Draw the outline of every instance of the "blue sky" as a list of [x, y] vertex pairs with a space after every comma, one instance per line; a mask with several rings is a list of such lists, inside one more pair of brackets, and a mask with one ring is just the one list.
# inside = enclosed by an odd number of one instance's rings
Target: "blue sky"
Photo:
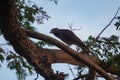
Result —
[[[36, 3], [39, 6], [43, 6], [44, 8], [47, 12], [52, 18], [47, 21], [43, 22], [45, 23], [41, 25], [33, 24], [36, 26], [37, 30], [38, 31], [45, 34], [53, 37], [57, 39], [56, 37], [51, 34], [49, 34], [49, 32], [51, 29], [56, 27], [61, 28], [65, 28], [69, 29], [68, 24], [72, 22], [73, 24], [73, 28], [80, 29], [78, 28], [82, 28], [78, 31], [74, 31], [75, 34], [83, 40], [87, 40], [88, 36], [90, 35], [97, 36], [102, 29], [106, 26], [113, 17], [116, 11], [120, 5], [120, 0], [59, 0], [58, 5], [56, 5], [52, 2], [50, 2], [46, 0], [36, 0], [35, 4]], [[12, 73], [10, 70], [6, 69], [6, 66], [2, 66], [4, 67], [0, 69], [0, 76], [2, 80], [17, 80], [13, 70]], [[112, 25], [100, 36], [109, 36], [113, 34], [117, 34], [119, 36], [120, 32], [116, 31], [115, 32], [115, 28], [112, 23]], [[55, 70], [66, 71], [64, 72], [70, 73], [70, 71], [67, 64], [58, 64], [53, 66]], [[27, 77], [27, 80], [32, 80], [36, 77], [35, 76], [33, 77]], [[0, 43], [4, 42], [4, 38], [3, 40], [1, 36], [0, 42], [1, 41]], [[37, 80], [45, 80], [41, 78], [40, 78]], [[74, 68], [73, 66], [72, 68]], [[72, 76], [71, 74], [70, 76]], [[120, 13], [119, 14], [120, 16]]]
[[[53, 36], [49, 34], [50, 29], [55, 27], [62, 28], [68, 28], [69, 30], [68, 23], [73, 23], [73, 28], [80, 28], [82, 26], [81, 30], [79, 31], [75, 31], [75, 32], [78, 36], [84, 40], [86, 40], [89, 35], [93, 35], [95, 36], [107, 25], [114, 15], [118, 7], [119, 5], [120, 7], [120, 1], [118, 0], [88, 0], [90, 1], [84, 0], [59, 0], [59, 1], [58, 5], [54, 5], [54, 3], [52, 2], [44, 2], [44, 0], [40, 0], [42, 1], [40, 2], [45, 4], [39, 4], [39, 0], [37, 1], [38, 5], [40, 5], [44, 6], [44, 8], [52, 18], [48, 21], [47, 22], [46, 20], [44, 25], [40, 25], [36, 28], [38, 28], [38, 31], [42, 32], [51, 36]], [[112, 25], [110, 28], [105, 31], [103, 35], [106, 36], [104, 35], [110, 36], [113, 32], [113, 34], [117, 34], [119, 33], [115, 31], [115, 27], [114, 29]], [[107, 32], [107, 31], [111, 31], [111, 34]]]

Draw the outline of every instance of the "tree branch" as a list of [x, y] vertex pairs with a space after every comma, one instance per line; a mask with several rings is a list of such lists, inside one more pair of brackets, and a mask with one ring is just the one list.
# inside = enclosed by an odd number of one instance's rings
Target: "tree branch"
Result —
[[33, 66], [37, 73], [38, 73], [43, 76], [46, 80], [63, 80], [64, 78], [61, 79], [61, 75], [60, 77], [59, 74], [55, 74], [52, 69], [50, 63], [48, 63], [47, 55], [42, 52], [42, 48], [41, 50], [31, 41], [30, 40], [25, 33], [20, 27], [19, 22], [18, 24], [17, 12], [17, 8], [15, 4], [15, 1], [17, 0], [0, 0], [0, 26], [1, 32], [4, 36], [5, 39], [10, 42], [14, 49], [18, 54], [22, 56]]
[[95, 79], [96, 71], [93, 69], [89, 67], [89, 72], [85, 80], [94, 80]]
[[103, 29], [98, 35], [95, 39], [89, 46], [89, 47], [93, 45], [97, 40], [100, 36], [105, 30], [106, 29], [110, 26], [114, 19], [116, 19], [116, 17], [120, 9], [120, 6], [114, 16], [108, 24], [109, 25], [104, 26], [106, 27], [104, 28]]
[[[69, 55], [65, 52], [63, 50], [53, 49], [42, 49], [44, 53], [48, 55], [49, 63], [53, 64], [56, 63], [68, 63], [72, 65], [81, 66], [87, 66], [85, 64], [80, 61], [76, 61], [73, 57]], [[117, 75], [116, 74], [120, 71], [120, 69], [112, 66], [107, 67], [109, 66], [106, 67], [105, 65], [104, 67], [105, 63], [103, 61], [94, 56], [93, 56], [82, 54], [83, 56], [89, 60], [90, 60], [101, 67], [107, 72], [113, 74]], [[78, 56], [82, 53], [80, 53], [76, 55], [78, 55]]]
[[[31, 41], [30, 40], [27, 35], [31, 36], [32, 37], [38, 38], [38, 39], [46, 41], [55, 45], [60, 48], [64, 51], [76, 61], [76, 63], [80, 63], [81, 62], [86, 65], [97, 71], [97, 72], [103, 76], [108, 80], [113, 80], [113, 78], [107, 74], [104, 70], [93, 62], [88, 57], [73, 50], [67, 46], [57, 40], [43, 34], [38, 33], [36, 32], [32, 32], [27, 30], [27, 31], [24, 30], [20, 28], [20, 26], [18, 22], [16, 5], [15, 4], [15, 0], [1, 0], [0, 3], [0, 27], [1, 31], [7, 41], [8, 40], [10, 42], [14, 49], [18, 54], [22, 56], [32, 65], [33, 65], [37, 73], [41, 74], [46, 80], [64, 80], [64, 76], [63, 74], [59, 73], [61, 74], [55, 74], [51, 68], [51, 63], [57, 61], [56, 56], [51, 54], [50, 50], [47, 50], [40, 48], [37, 46]], [[60, 57], [59, 55], [59, 59], [60, 61]], [[62, 79], [61, 77], [63, 75]], [[26, 32], [26, 35], [25, 33]]]
[[[79, 62], [79, 61], [82, 62], [88, 66], [92, 68], [98, 72], [99, 74], [103, 75], [106, 79], [113, 80], [111, 76], [110, 76], [101, 68], [90, 60], [89, 60], [81, 54], [80, 54], [77, 52], [73, 50], [67, 46], [57, 40], [43, 34], [37, 32], [33, 32], [29, 30], [24, 30], [28, 36], [29, 35], [31, 37], [33, 37], [37, 39], [44, 40], [45, 41], [53, 44], [60, 48], [75, 59], [75, 60]], [[78, 53], [79, 55], [80, 56], [77, 55]]]

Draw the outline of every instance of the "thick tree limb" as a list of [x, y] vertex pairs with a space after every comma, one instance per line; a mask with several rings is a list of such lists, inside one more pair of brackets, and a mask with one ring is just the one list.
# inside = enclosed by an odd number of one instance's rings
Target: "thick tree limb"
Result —
[[56, 75], [51, 68], [51, 64], [49, 63], [48, 62], [47, 55], [42, 52], [42, 49], [38, 49], [38, 48], [34, 43], [30, 41], [26, 34], [24, 32], [20, 27], [19, 23], [18, 22], [17, 15], [17, 11], [16, 7], [17, 8], [15, 4], [15, 0], [0, 0], [0, 27], [1, 31], [7, 41], [8, 40], [10, 42], [14, 49], [17, 53], [25, 58], [29, 63], [33, 65], [37, 73], [41, 74], [46, 80], [63, 80], [64, 78], [61, 79], [61, 76], [58, 76], [59, 74]]
[[[48, 56], [49, 61], [48, 59], [49, 63], [53, 64], [56, 63], [68, 63], [73, 65], [82, 66], [87, 66], [85, 64], [80, 61], [76, 61], [76, 59], [75, 59], [71, 56], [67, 54], [67, 53], [62, 50], [54, 49], [43, 49], [43, 50]], [[96, 57], [92, 56], [86, 55], [83, 54], [83, 57], [85, 57], [92, 61], [98, 65], [102, 64], [101, 63], [101, 60]], [[81, 54], [77, 54], [78, 56]]]
[[[55, 62], [53, 61], [54, 62], [51, 61], [51, 63], [67, 63], [74, 65], [82, 66], [86, 66], [86, 65], [79, 61], [77, 61], [72, 57], [65, 52], [61, 50], [54, 49], [52, 50], [53, 49], [48, 49], [48, 51], [52, 51], [50, 53], [51, 57], [52, 57], [54, 58], [49, 59], [51, 60], [54, 59], [55, 58], [56, 59]], [[112, 66], [106, 66], [108, 67], [104, 66], [105, 64], [103, 61], [94, 56], [86, 55], [82, 55], [84, 56], [89, 60], [93, 60], [91, 61], [95, 63], [104, 69], [106, 71], [112, 74], [118, 74], [118, 73], [120, 70], [120, 69], [117, 68]], [[46, 37], [45, 38], [45, 42], [47, 39], [49, 41], [48, 37], [49, 38], [51, 38], [51, 37], [44, 35], [40, 33], [27, 30], [23, 29], [29, 37], [30, 37], [41, 40], [41, 37], [44, 41], [44, 38], [42, 36]], [[78, 56], [83, 53], [78, 53], [80, 54], [77, 54]], [[54, 57], [52, 56], [56, 56]]]
[[[15, 3], [15, 0], [0, 0], [0, 27], [1, 31], [5, 38], [5, 39], [9, 41], [17, 53], [22, 56], [31, 64], [32, 64], [37, 72], [38, 73], [42, 75], [46, 80], [64, 80], [64, 77], [62, 77], [62, 79], [60, 74], [55, 74], [51, 68], [51, 63], [57, 61], [56, 57], [53, 56], [49, 53], [53, 53], [51, 52], [41, 48], [39, 48], [32, 42], [30, 40], [23, 30], [22, 28], [21, 30], [19, 23], [18, 25], [17, 15], [17, 11]], [[48, 36], [41, 34], [39, 34], [39, 38], [42, 40], [49, 42], [57, 46], [66, 52], [66, 54], [67, 54], [76, 61], [76, 64], [79, 64], [81, 62], [88, 66], [92, 67], [92, 69], [94, 69], [108, 80], [113, 80], [111, 76], [110, 76], [101, 68], [93, 62], [91, 61], [93, 60], [89, 60], [89, 58], [84, 55], [78, 53], [62, 43]], [[33, 37], [38, 37], [38, 33], [36, 35], [35, 33]], [[30, 34], [26, 32], [28, 35]]]
[[[85, 57], [81, 54], [78, 53], [70, 48], [57, 40], [43, 34], [41, 34], [37, 32], [33, 32], [29, 30], [25, 30], [26, 34], [30, 36], [31, 37], [42, 40], [46, 41], [55, 45], [60, 48], [64, 51], [68, 53], [68, 54], [74, 58], [75, 58], [76, 61], [78, 61], [82, 62], [88, 66], [93, 68], [94, 69], [99, 73], [105, 77], [106, 79], [113, 80], [112, 77], [111, 77], [101, 68], [90, 60]], [[78, 57], [77, 53], [78, 54], [80, 55]]]
[[[43, 52], [46, 52], [44, 53], [48, 55], [49, 63], [53, 64], [56, 63], [67, 63], [78, 66], [87, 66], [80, 61], [76, 61], [73, 57], [69, 55], [65, 52], [63, 50], [53, 49], [43, 49]], [[116, 74], [120, 71], [120, 69], [112, 66], [106, 66], [108, 67], [104, 66], [105, 64], [103, 61], [94, 56], [86, 55], [83, 54], [83, 56], [90, 60], [101, 67], [107, 72], [113, 74], [117, 75]], [[79, 57], [80, 54], [81, 53], [77, 54]]]

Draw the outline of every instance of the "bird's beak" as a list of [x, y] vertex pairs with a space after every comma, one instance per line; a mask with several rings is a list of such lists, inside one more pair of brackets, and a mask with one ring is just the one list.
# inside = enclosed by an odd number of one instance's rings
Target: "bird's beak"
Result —
[[48, 33], [52, 33], [52, 29], [51, 31]]

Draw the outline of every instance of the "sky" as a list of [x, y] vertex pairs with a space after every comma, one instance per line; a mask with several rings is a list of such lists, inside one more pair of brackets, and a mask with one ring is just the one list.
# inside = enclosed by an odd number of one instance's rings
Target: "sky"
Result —
[[[120, 1], [118, 0], [99, 0], [101, 1], [95, 0], [74, 0], [76, 1], [70, 0], [59, 0], [58, 5], [54, 5], [51, 1], [51, 3], [48, 2], [46, 5], [46, 3], [42, 4], [41, 5], [45, 6], [45, 10], [49, 12], [48, 13], [52, 18], [43, 25], [39, 25], [38, 28], [39, 28], [38, 31], [49, 35], [51, 36], [53, 35], [49, 34], [50, 29], [57, 27], [60, 28], [65, 28], [69, 29], [68, 23], [73, 23], [73, 28], [81, 29], [77, 31], [73, 31], [82, 39], [85, 40], [87, 39], [89, 35], [94, 35], [94, 36], [98, 35], [101, 30], [108, 24], [114, 15], [117, 9], [120, 4]], [[115, 31], [115, 27], [114, 29], [112, 25], [111, 27], [104, 32], [103, 35], [110, 36], [113, 32], [113, 34], [117, 34], [119, 33]], [[107, 31], [111, 31], [111, 34], [107, 32]]]
[[[44, 21], [44, 24], [40, 25], [39, 25], [35, 23], [32, 25], [35, 25], [38, 32], [40, 32], [53, 37], [57, 39], [56, 37], [51, 34], [49, 34], [49, 31], [53, 28], [57, 27], [58, 28], [62, 28], [69, 29], [68, 23], [69, 24], [73, 23], [72, 27], [76, 29], [81, 29], [73, 32], [82, 40], [87, 40], [88, 36], [93, 35], [93, 36], [97, 36], [102, 29], [108, 24], [115, 14], [117, 10], [120, 5], [120, 0], [59, 0], [58, 4], [56, 5], [52, 2], [45, 0], [34, 0], [34, 1], [38, 6], [42, 6], [44, 9], [51, 17], [48, 21]], [[16, 76], [14, 71], [10, 71], [9, 69], [6, 69], [6, 63], [3, 64], [5, 65], [1, 68], [0, 69], [0, 74], [1, 80], [17, 80]], [[111, 35], [115, 35], [113, 34], [120, 36], [120, 31], [116, 31], [114, 26], [113, 25], [115, 24], [111, 24], [101, 36], [109, 37]], [[71, 73], [69, 69], [67, 64], [54, 64], [53, 67], [55, 71], [58, 70], [62, 72]], [[34, 76], [28, 76], [26, 80], [34, 80], [36, 76], [37, 75], [32, 75]], [[0, 44], [4, 43], [5, 41], [2, 36], [1, 38], [0, 36]], [[73, 77], [70, 73], [70, 77], [67, 77], [69, 78], [65, 80], [71, 80], [72, 77], [73, 79]], [[75, 67], [71, 65], [70, 64], [75, 74], [76, 72], [76, 70], [74, 70]], [[37, 80], [45, 80], [39, 76], [39, 79]], [[101, 79], [99, 80], [103, 80], [105, 79]], [[117, 15], [120, 15], [120, 11], [119, 14]]]

